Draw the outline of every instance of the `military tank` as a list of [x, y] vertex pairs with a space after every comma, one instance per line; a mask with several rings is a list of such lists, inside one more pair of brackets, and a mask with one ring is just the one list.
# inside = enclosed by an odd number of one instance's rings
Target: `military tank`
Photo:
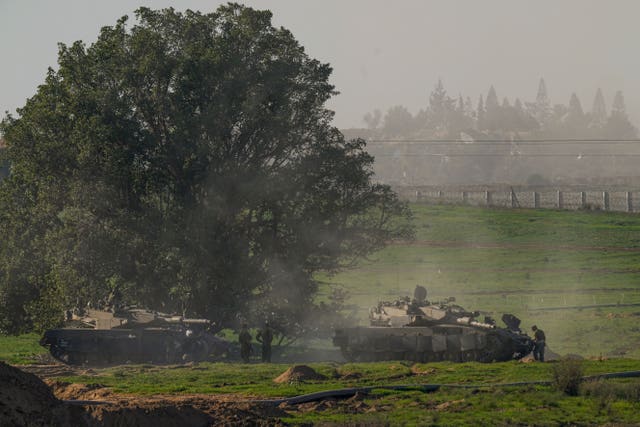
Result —
[[404, 297], [392, 302], [381, 302], [369, 312], [370, 326], [336, 329], [333, 344], [340, 348], [345, 358], [350, 361], [412, 360], [416, 362], [453, 361], [459, 362], [472, 361], [484, 362], [505, 361], [522, 358], [531, 352], [534, 345], [533, 340], [520, 329], [520, 319], [508, 313], [501, 317], [506, 327], [499, 327], [491, 317], [486, 316], [483, 322], [478, 319], [480, 312], [469, 312], [455, 303], [455, 298], [448, 298], [441, 302], [429, 302], [426, 298], [427, 293], [425, 287], [417, 286], [413, 298]]
[[169, 315], [149, 310], [130, 307], [116, 310], [104, 310], [88, 309], [78, 313], [67, 312], [67, 321], [64, 328], [47, 330], [40, 341], [41, 345], [48, 348], [51, 355], [64, 363], [72, 365], [94, 365], [130, 363], [177, 363], [206, 360], [212, 353], [222, 353], [228, 350], [228, 343], [216, 337], [210, 332], [210, 321], [206, 319], [192, 319]]

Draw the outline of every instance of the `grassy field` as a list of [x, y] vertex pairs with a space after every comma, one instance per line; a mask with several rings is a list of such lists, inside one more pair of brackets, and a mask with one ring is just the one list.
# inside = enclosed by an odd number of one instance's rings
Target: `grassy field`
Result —
[[[272, 381], [289, 367], [281, 364], [257, 364], [203, 363], [187, 367], [127, 366], [93, 370], [91, 374], [60, 379], [66, 381], [112, 387], [114, 392], [139, 395], [158, 394], [212, 393], [217, 394], [233, 393], [246, 399], [290, 397], [320, 391], [345, 388], [387, 385], [416, 385], [415, 389], [400, 391], [378, 389], [363, 397], [361, 401], [330, 401], [311, 403], [288, 409], [289, 415], [283, 420], [295, 425], [312, 423], [345, 425], [514, 425], [601, 425], [607, 423], [636, 423], [640, 421], [640, 383], [639, 379], [603, 380], [585, 384], [579, 396], [569, 396], [549, 386], [537, 385], [501, 387], [496, 384], [512, 382], [550, 380], [558, 363], [521, 363], [516, 361], [495, 364], [455, 363], [410, 364], [398, 362], [350, 364], [315, 363], [310, 366], [328, 379], [277, 384]], [[584, 361], [585, 375], [640, 369], [640, 361], [619, 359], [604, 361]], [[459, 384], [480, 386], [467, 388], [442, 387], [438, 391], [426, 393], [416, 386], [423, 384]]]
[[0, 361], [17, 365], [34, 363], [35, 358], [39, 355], [46, 353], [46, 350], [38, 344], [40, 337], [36, 334], [26, 334], [19, 336], [4, 336], [0, 335]]
[[628, 357], [640, 358], [640, 216], [632, 214], [588, 211], [519, 210], [464, 207], [413, 205], [417, 234], [416, 241], [410, 244], [393, 244], [353, 269], [330, 277], [321, 277], [325, 284], [341, 286], [351, 294], [349, 301], [364, 325], [368, 308], [381, 299], [394, 299], [402, 295], [411, 295], [416, 284], [427, 286], [430, 300], [440, 300], [452, 295], [465, 308], [489, 313], [498, 320], [503, 313], [512, 313], [521, 318], [526, 329], [535, 324], [545, 330], [550, 348], [562, 354], [575, 353], [587, 356]]

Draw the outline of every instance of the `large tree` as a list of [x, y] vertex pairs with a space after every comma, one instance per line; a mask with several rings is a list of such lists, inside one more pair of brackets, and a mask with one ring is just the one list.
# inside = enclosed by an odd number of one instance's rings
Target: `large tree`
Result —
[[599, 137], [603, 130], [606, 125], [607, 119], [607, 115], [605, 102], [604, 97], [600, 88], [598, 88], [595, 95], [592, 110], [591, 110], [589, 127], [591, 128], [594, 135]]
[[449, 97], [440, 79], [439, 79], [437, 84], [429, 96], [429, 104], [427, 110], [427, 127], [433, 131], [437, 136], [447, 136], [451, 129], [452, 120], [455, 110], [455, 100]]
[[604, 131], [607, 138], [632, 139], [637, 137], [637, 131], [630, 121], [627, 114], [623, 95], [621, 91], [617, 91], [615, 95], [610, 116], [607, 120]]
[[561, 135], [568, 138], [583, 137], [588, 137], [588, 118], [584, 112], [580, 101], [576, 94], [572, 92], [566, 114], [562, 119], [562, 123], [559, 130]]
[[125, 16], [113, 26], [103, 28], [96, 42], [87, 48], [82, 42], [60, 46], [58, 71], [50, 70], [45, 81], [16, 117], [7, 116], [0, 127], [7, 143], [12, 174], [0, 186], [0, 227], [4, 237], [0, 246], [0, 330], [16, 332], [28, 328], [71, 304], [97, 303], [115, 293], [124, 301], [211, 318], [223, 327], [254, 303], [275, 310], [286, 308], [294, 315], [302, 317], [316, 290], [314, 272], [339, 270], [355, 258], [379, 249], [391, 239], [411, 235], [407, 209], [386, 186], [372, 183], [372, 161], [362, 140], [348, 141], [331, 124], [333, 114], [323, 104], [336, 93], [328, 81], [332, 68], [309, 57], [288, 30], [271, 26], [271, 13], [229, 3], [210, 14], [141, 8], [136, 11], [137, 24], [129, 25]]
[[390, 108], [386, 113], [383, 120], [383, 124], [382, 128], [385, 135], [392, 138], [410, 135], [414, 132], [417, 126], [417, 123], [415, 119], [405, 106], [397, 105]]
[[485, 104], [484, 127], [490, 131], [495, 131], [499, 129], [502, 124], [501, 121], [501, 110], [498, 99], [496, 91], [492, 84], [488, 92]]

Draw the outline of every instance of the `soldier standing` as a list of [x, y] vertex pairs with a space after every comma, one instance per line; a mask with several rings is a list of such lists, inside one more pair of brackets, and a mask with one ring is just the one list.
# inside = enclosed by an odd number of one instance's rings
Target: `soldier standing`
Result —
[[271, 363], [271, 343], [273, 339], [273, 334], [271, 330], [268, 322], [265, 322], [264, 327], [261, 331], [259, 331], [256, 337], [258, 342], [262, 343], [262, 362], [267, 363]]
[[240, 351], [242, 360], [246, 363], [249, 363], [249, 358], [251, 354], [251, 343], [252, 337], [248, 330], [246, 323], [243, 323], [239, 335]]
[[414, 299], [417, 303], [421, 304], [425, 302], [426, 300], [427, 295], [427, 291], [425, 287], [418, 285], [415, 287], [414, 294]]
[[546, 339], [544, 331], [540, 329], [538, 329], [536, 325], [532, 325], [532, 330], [534, 333], [534, 347], [533, 351], [534, 359], [539, 361], [544, 362], [545, 343]]

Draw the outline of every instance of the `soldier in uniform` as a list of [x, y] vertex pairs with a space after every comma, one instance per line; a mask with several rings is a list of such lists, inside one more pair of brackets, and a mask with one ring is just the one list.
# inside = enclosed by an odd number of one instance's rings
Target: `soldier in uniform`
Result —
[[262, 344], [262, 363], [271, 363], [271, 345], [273, 338], [273, 334], [268, 322], [265, 322], [263, 329], [259, 331], [256, 337], [257, 341]]
[[243, 323], [239, 335], [240, 351], [242, 360], [247, 364], [252, 351], [251, 344], [252, 337], [248, 330], [246, 323]]
[[532, 325], [532, 330], [534, 333], [534, 347], [533, 351], [534, 359], [539, 361], [544, 362], [545, 343], [546, 339], [544, 331], [540, 329], [538, 329], [536, 325]]
[[415, 301], [419, 304], [425, 303], [427, 295], [427, 291], [425, 287], [418, 285], [417, 285], [414, 290], [414, 301]]

